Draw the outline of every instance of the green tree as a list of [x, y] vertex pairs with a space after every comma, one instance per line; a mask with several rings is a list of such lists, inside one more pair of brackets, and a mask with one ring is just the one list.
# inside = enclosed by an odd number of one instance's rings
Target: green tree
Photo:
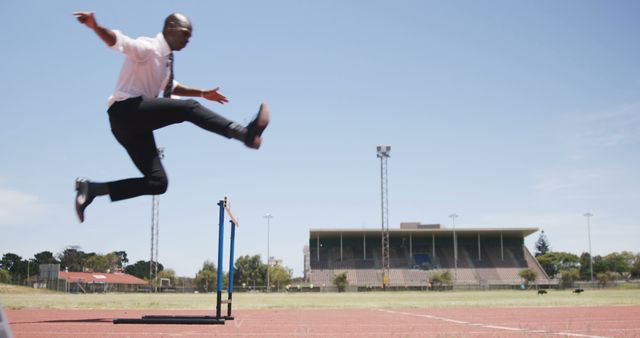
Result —
[[534, 283], [537, 277], [537, 273], [536, 272], [532, 270], [527, 268], [520, 271], [518, 274], [525, 282], [525, 284], [528, 288], [531, 283]]
[[52, 252], [48, 251], [43, 251], [34, 255], [35, 262], [38, 264], [58, 264], [60, 263], [54, 256]]
[[115, 253], [110, 253], [105, 255], [98, 254], [94, 254], [90, 256], [85, 260], [84, 264], [84, 268], [90, 269], [95, 272], [99, 272], [106, 273], [113, 272], [120, 267], [119, 258]]
[[172, 269], [168, 269], [158, 272], [158, 280], [163, 279], [169, 279], [171, 287], [175, 287], [176, 283], [176, 275], [174, 270]]
[[607, 272], [607, 264], [603, 257], [599, 255], [595, 255], [597, 256], [593, 256], [593, 272], [594, 276], [602, 272]]
[[439, 272], [435, 272], [431, 275], [431, 279], [430, 279], [433, 287], [437, 289], [442, 289], [444, 285], [450, 285], [452, 280], [451, 272], [447, 270], [448, 271]]
[[630, 276], [633, 265], [635, 261], [636, 256], [632, 253], [627, 251], [619, 252], [614, 252], [607, 255], [602, 258], [605, 271], [615, 272], [621, 277], [626, 279]]
[[[128, 265], [125, 269], [125, 273], [144, 279], [149, 280], [150, 278], [150, 261], [139, 260], [134, 265]], [[164, 270], [163, 264], [158, 263], [158, 273]]]
[[83, 265], [83, 271], [98, 272], [105, 272], [108, 268], [108, 263], [103, 255], [98, 255], [95, 254], [88, 256]]
[[549, 254], [544, 254], [536, 257], [538, 261], [544, 270], [547, 275], [551, 278], [554, 278], [556, 274], [557, 274], [559, 270], [557, 266], [556, 267], [555, 257]]
[[537, 257], [545, 254], [549, 252], [550, 250], [550, 245], [548, 240], [543, 230], [541, 232], [538, 239], [535, 244], [535, 256]]
[[571, 268], [567, 269], [562, 269], [558, 272], [561, 274], [561, 286], [567, 288], [573, 287], [575, 281], [579, 279], [580, 277], [580, 270], [577, 268]]
[[9, 271], [14, 281], [19, 282], [26, 278], [29, 267], [27, 260], [23, 260], [21, 256], [13, 253], [5, 253], [0, 261], [0, 269], [3, 269]]
[[591, 271], [590, 268], [590, 256], [588, 252], [583, 252], [580, 257], [580, 268], [579, 266], [580, 278], [582, 280], [590, 280]]
[[52, 252], [48, 251], [43, 251], [34, 255], [34, 259], [31, 261], [29, 270], [31, 275], [37, 275], [39, 272], [39, 268], [41, 264], [58, 264], [60, 263], [54, 256]]
[[631, 268], [631, 274], [632, 278], [640, 278], [640, 253], [639, 253], [635, 255], [634, 261]]
[[22, 257], [16, 254], [12, 253], [5, 253], [0, 261], [0, 268], [10, 271], [12, 269], [22, 261]]
[[[288, 268], [278, 265], [276, 265], [271, 267], [269, 270], [270, 279], [270, 283], [275, 286], [278, 291], [280, 288], [287, 285], [291, 281], [292, 273], [292, 269]], [[235, 274], [234, 277], [235, 279]]]
[[147, 261], [140, 260], [135, 263], [131, 265], [128, 265], [125, 269], [125, 273], [138, 277], [138, 278], [149, 279], [149, 262]]
[[128, 265], [129, 261], [127, 255], [128, 254], [124, 251], [114, 251], [113, 254], [115, 254], [117, 257], [117, 268], [122, 269], [123, 269]]
[[339, 274], [334, 275], [333, 282], [334, 285], [338, 288], [338, 292], [344, 292], [349, 283], [347, 278], [347, 274], [348, 273], [344, 272]]
[[82, 251], [79, 246], [69, 246], [62, 252], [58, 253], [57, 258], [60, 262], [61, 266], [61, 270], [69, 269], [69, 271], [73, 271], [78, 272], [83, 271], [85, 261], [89, 255]]
[[260, 255], [249, 256], [248, 254], [244, 256], [238, 257], [234, 265], [234, 282], [236, 285], [240, 285], [244, 284], [250, 286], [258, 285], [259, 286], [265, 285], [266, 281], [267, 265], [262, 263]]
[[550, 252], [536, 257], [538, 261], [545, 271], [550, 278], [554, 278], [558, 273], [562, 269], [578, 268], [580, 263], [580, 258], [576, 255], [571, 253], [563, 252]]
[[614, 281], [616, 277], [615, 273], [608, 271], [604, 272], [600, 272], [596, 274], [596, 278], [598, 282], [601, 287], [605, 287], [608, 283]]
[[212, 292], [216, 290], [217, 278], [217, 270], [214, 264], [209, 261], [205, 261], [201, 270], [196, 274], [195, 281], [196, 287], [200, 290], [206, 292]]
[[4, 269], [0, 269], [0, 283], [10, 283], [11, 281], [11, 275], [9, 271]]

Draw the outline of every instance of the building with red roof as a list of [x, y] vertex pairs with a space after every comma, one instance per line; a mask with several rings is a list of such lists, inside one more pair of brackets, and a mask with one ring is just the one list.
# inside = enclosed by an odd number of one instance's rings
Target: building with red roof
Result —
[[66, 285], [66, 291], [73, 292], [134, 292], [142, 289], [146, 290], [149, 283], [144, 280], [129, 274], [121, 273], [77, 272], [72, 272], [60, 271], [58, 277], [61, 282]]
[[69, 292], [80, 292], [84, 293], [91, 292], [125, 292], [150, 291], [151, 287], [148, 281], [139, 278], [120, 271], [113, 273], [90, 272], [92, 271], [78, 272], [60, 271], [60, 264], [41, 264], [39, 267], [39, 273], [38, 280], [34, 287], [41, 288], [47, 288], [53, 290]]

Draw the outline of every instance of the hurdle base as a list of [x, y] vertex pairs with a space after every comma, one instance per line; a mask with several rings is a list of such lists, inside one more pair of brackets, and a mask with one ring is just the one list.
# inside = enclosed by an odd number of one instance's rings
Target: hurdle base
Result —
[[234, 320], [234, 317], [232, 316], [224, 316], [224, 318], [223, 316], [224, 320]]
[[204, 325], [220, 325], [225, 323], [225, 317], [201, 316], [160, 316], [148, 315], [140, 318], [117, 318], [113, 320], [113, 324], [181, 324]]

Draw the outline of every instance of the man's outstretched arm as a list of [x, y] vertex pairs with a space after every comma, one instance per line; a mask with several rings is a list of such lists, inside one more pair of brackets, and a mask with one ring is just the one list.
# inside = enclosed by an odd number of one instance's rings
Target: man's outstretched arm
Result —
[[181, 96], [194, 97], [200, 97], [223, 104], [228, 102], [228, 98], [219, 92], [219, 86], [213, 89], [207, 90], [195, 89], [187, 86], [183, 84], [177, 84], [173, 89], [172, 94]]
[[113, 46], [116, 42], [116, 37], [115, 33], [111, 30], [97, 24], [95, 17], [95, 13], [91, 12], [74, 12], [73, 15], [77, 18], [79, 22], [85, 25], [94, 31], [109, 47]]

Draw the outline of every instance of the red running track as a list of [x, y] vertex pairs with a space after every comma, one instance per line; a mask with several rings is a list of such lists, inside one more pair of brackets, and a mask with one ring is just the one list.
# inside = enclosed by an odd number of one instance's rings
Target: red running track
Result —
[[204, 337], [212, 336], [273, 337], [309, 336], [402, 337], [640, 337], [640, 306], [609, 306], [605, 307], [491, 308], [392, 309], [380, 310], [353, 309], [295, 310], [239, 310], [234, 313], [236, 320], [227, 321], [225, 325], [164, 325], [112, 324], [112, 318], [135, 318], [144, 315], [211, 315], [202, 311], [114, 310], [6, 310], [14, 337]]

